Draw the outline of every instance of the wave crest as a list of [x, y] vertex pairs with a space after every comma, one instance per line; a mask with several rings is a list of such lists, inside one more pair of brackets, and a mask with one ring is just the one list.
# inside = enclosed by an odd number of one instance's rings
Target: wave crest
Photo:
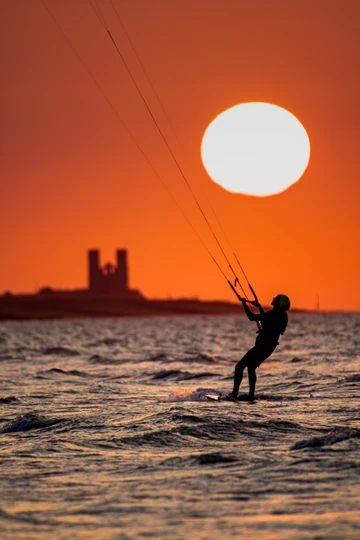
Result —
[[325, 435], [305, 440], [300, 441], [294, 444], [289, 450], [297, 450], [305, 448], [319, 448], [325, 446], [329, 446], [337, 443], [347, 439], [360, 437], [360, 430], [356, 429], [336, 428], [330, 431]]
[[62, 422], [62, 419], [49, 419], [43, 416], [39, 415], [35, 413], [29, 413], [17, 417], [13, 420], [7, 423], [0, 429], [0, 433], [12, 433], [17, 432], [28, 431], [34, 429], [46, 428]]

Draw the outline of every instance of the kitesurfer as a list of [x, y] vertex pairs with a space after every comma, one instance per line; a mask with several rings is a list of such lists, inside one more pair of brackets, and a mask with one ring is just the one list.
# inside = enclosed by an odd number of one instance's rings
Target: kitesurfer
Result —
[[259, 302], [251, 302], [259, 308], [260, 314], [253, 313], [248, 307], [246, 299], [241, 298], [242, 303], [246, 314], [250, 321], [257, 321], [259, 329], [255, 344], [236, 365], [235, 369], [233, 390], [231, 394], [232, 398], [237, 399], [239, 389], [243, 376], [244, 369], [248, 368], [249, 390], [249, 395], [245, 398], [250, 401], [254, 401], [256, 380], [256, 368], [272, 354], [279, 342], [279, 337], [285, 332], [288, 322], [288, 316], [286, 312], [290, 309], [290, 302], [289, 297], [283, 294], [278, 294], [271, 302], [273, 309], [265, 312]]

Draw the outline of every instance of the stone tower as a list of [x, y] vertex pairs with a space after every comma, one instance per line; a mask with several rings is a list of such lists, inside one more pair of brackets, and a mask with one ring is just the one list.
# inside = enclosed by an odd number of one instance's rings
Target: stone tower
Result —
[[126, 297], [130, 291], [129, 291], [128, 285], [127, 251], [123, 249], [116, 251], [116, 266], [110, 263], [106, 263], [104, 266], [100, 267], [100, 252], [96, 249], [92, 249], [88, 251], [88, 289], [91, 293], [99, 295], [110, 295]]

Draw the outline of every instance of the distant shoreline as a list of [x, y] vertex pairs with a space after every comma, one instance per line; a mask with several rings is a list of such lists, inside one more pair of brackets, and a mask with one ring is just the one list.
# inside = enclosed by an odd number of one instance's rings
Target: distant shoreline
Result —
[[63, 298], [24, 297], [0, 299], [0, 321], [9, 320], [28, 320], [39, 319], [43, 320], [54, 319], [67, 319], [101, 317], [119, 317], [187, 315], [226, 314], [239, 314], [244, 312], [241, 305], [218, 301], [180, 300], [153, 300], [131, 301], [113, 298], [81, 298], [77, 299]]
[[242, 304], [223, 301], [205, 301], [194, 299], [152, 300], [143, 299], [139, 300], [132, 300], [110, 297], [96, 297], [86, 294], [65, 294], [61, 295], [57, 294], [41, 295], [5, 295], [0, 298], [0, 321], [9, 321], [69, 319], [117, 317], [138, 317], [192, 315], [219, 315], [244, 314]]

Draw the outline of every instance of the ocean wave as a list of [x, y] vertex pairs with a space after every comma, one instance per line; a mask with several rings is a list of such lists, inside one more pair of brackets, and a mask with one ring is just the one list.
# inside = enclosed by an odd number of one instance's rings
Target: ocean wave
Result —
[[201, 353], [194, 356], [193, 356], [182, 358], [177, 359], [178, 362], [189, 363], [197, 363], [214, 364], [215, 360], [217, 359], [213, 356], [208, 355], [204, 353]]
[[224, 430], [223, 421], [221, 426], [212, 423], [207, 424], [206, 429], [200, 428], [193, 426], [183, 425], [173, 428], [154, 431], [144, 434], [121, 439], [122, 442], [132, 446], [154, 445], [156, 446], [173, 445], [178, 446], [180, 442], [182, 446], [187, 443], [185, 442], [197, 439], [201, 441], [206, 440], [216, 440], [227, 441], [234, 440], [238, 434], [232, 432], [228, 428]]
[[115, 359], [113, 359], [101, 356], [101, 355], [96, 354], [92, 356], [91, 356], [88, 361], [93, 364], [112, 365], [116, 365], [124, 363], [124, 361]]
[[196, 466], [217, 465], [217, 464], [221, 465], [234, 463], [240, 460], [235, 456], [230, 454], [226, 454], [219, 452], [210, 452], [212, 453], [192, 454], [184, 458], [182, 457], [174, 457], [167, 459], [160, 464], [160, 466], [180, 468], [186, 466]]
[[158, 353], [160, 354], [153, 355], [146, 359], [146, 361], [153, 362], [158, 362], [156, 361], [165, 362], [169, 362], [170, 360], [167, 356], [167, 355], [163, 353]]
[[289, 450], [297, 450], [307, 448], [318, 448], [335, 444], [344, 440], [352, 438], [360, 438], [360, 429], [336, 428], [326, 434], [322, 436], [314, 437], [310, 439], [303, 440], [296, 443]]
[[309, 377], [307, 376], [313, 377], [314, 375], [313, 373], [309, 371], [304, 369], [301, 369], [295, 372], [294, 377], [305, 378]]
[[253, 421], [248, 424], [258, 429], [262, 429], [265, 431], [269, 431], [272, 433], [281, 433], [285, 434], [290, 433], [294, 431], [303, 431], [303, 426], [298, 423], [294, 422], [290, 420], [284, 420], [276, 419], [272, 420], [270, 419], [265, 422]]
[[300, 396], [285, 394], [272, 394], [270, 393], [264, 394], [260, 393], [262, 394], [256, 394], [255, 397], [255, 401], [297, 401], [306, 398], [311, 397], [310, 395], [308, 396]]
[[87, 344], [88, 347], [94, 347], [103, 346], [103, 345], [111, 347], [117, 345], [121, 345], [123, 342], [123, 340], [115, 338], [104, 338], [97, 341], [93, 342]]
[[[138, 365], [142, 363], [156, 363], [168, 365], [175, 364], [183, 364], [188, 365], [201, 364], [212, 365], [216, 362], [215, 357], [209, 356], [205, 354], [199, 354], [195, 356], [185, 357], [172, 357], [162, 353], [151, 355], [140, 358], [136, 358], [136, 364]], [[114, 365], [130, 363], [134, 363], [134, 358], [123, 358], [119, 359], [111, 358], [98, 354], [94, 354], [89, 358], [89, 362], [94, 363]], [[217, 359], [218, 363], [225, 360]]]
[[[246, 431], [253, 432], [253, 427], [250, 423], [245, 425], [244, 420], [237, 418], [228, 418], [225, 422], [222, 416], [209, 418], [209, 414], [202, 419], [195, 414], [183, 413], [177, 408], [167, 411], [168, 412], [145, 417], [147, 421], [140, 426], [139, 421], [135, 424], [128, 424], [123, 428], [129, 433], [117, 438], [113, 438], [110, 442], [120, 447], [133, 448], [148, 446], [161, 447], [163, 448], [168, 446], [177, 448], [186, 445], [193, 445], [196, 441], [202, 445], [204, 440], [211, 441], [234, 441]], [[144, 431], [138, 432], [140, 427], [145, 428]], [[152, 429], [148, 430], [151, 424]]]
[[62, 419], [49, 419], [43, 416], [39, 415], [35, 413], [29, 413], [17, 417], [0, 428], [0, 433], [4, 434], [6, 433], [10, 433], [26, 431], [37, 429], [50, 427], [63, 421]]
[[192, 364], [190, 365], [197, 364], [214, 364], [216, 361], [215, 357], [202, 353], [194, 355], [182, 357], [172, 357], [167, 355], [163, 353], [158, 353], [160, 354], [153, 355], [140, 361], [150, 362], [169, 363], [167, 364], [173, 363]]
[[[238, 440], [245, 436], [260, 439], [268, 436], [269, 430], [273, 433], [277, 429], [281, 431], [291, 431], [288, 426], [277, 424], [268, 425], [252, 421], [247, 418], [235, 416], [224, 419], [223, 415], [212, 416], [207, 413], [203, 418], [194, 414], [184, 413], [176, 409], [163, 414], [147, 417], [144, 427], [152, 425], [154, 429], [144, 431], [139, 433], [139, 423], [127, 425], [125, 429], [130, 433], [119, 438], [112, 439], [111, 443], [129, 448], [149, 446], [162, 447], [174, 447], [197, 444], [201, 446], [207, 441], [224, 443]], [[296, 424], [292, 424], [293, 430], [297, 428]], [[137, 433], [132, 433], [135, 429]]]
[[20, 348], [18, 350], [12, 349], [12, 352], [9, 352], [5, 351], [0, 353], [0, 362], [5, 362], [14, 360], [17, 361], [23, 361], [25, 358], [25, 351], [28, 355], [28, 353], [32, 353], [34, 352], [30, 349]]
[[[195, 416], [183, 416], [176, 414], [171, 420], [179, 422], [179, 426], [164, 427], [111, 440], [116, 446], [137, 447], [151, 446], [160, 447], [175, 447], [187, 445], [194, 445], [195, 441], [201, 445], [206, 441], [219, 442], [232, 442], [248, 437], [255, 443], [267, 440], [277, 434], [287, 435], [303, 431], [303, 426], [295, 422], [279, 420], [261, 422], [250, 419], [248, 415], [244, 417], [227, 417], [225, 422], [223, 416], [206, 417], [203, 421]], [[168, 424], [170, 419], [163, 417], [162, 425]], [[127, 426], [127, 429], [134, 429], [134, 426]]]
[[58, 356], [67, 357], [78, 356], [79, 352], [73, 349], [71, 349], [63, 347], [50, 347], [42, 350], [42, 354], [45, 355], [54, 355]]
[[188, 414], [179, 412], [177, 413], [173, 413], [171, 419], [174, 421], [186, 422], [197, 423], [205, 423], [207, 422], [206, 418], [205, 418], [191, 414]]
[[110, 442], [113, 442], [120, 446], [124, 445], [128, 447], [141, 447], [145, 445], [162, 447], [172, 445], [177, 445], [185, 443], [181, 439], [181, 434], [175, 429], [164, 429], [160, 430], [155, 430], [142, 434], [114, 439]]
[[343, 380], [343, 382], [348, 383], [356, 382], [360, 382], [360, 374], [354, 374], [354, 375], [346, 377]]
[[91, 376], [90, 374], [77, 370], [68, 370], [68, 371], [58, 368], [51, 368], [49, 369], [44, 371], [38, 372], [37, 377], [43, 377], [49, 375], [58, 374], [65, 375], [69, 375], [73, 376], [86, 378]]
[[19, 403], [20, 401], [19, 399], [14, 396], [7, 396], [9, 397], [0, 398], [0, 404], [4, 404]]
[[215, 377], [219, 375], [209, 372], [197, 373], [193, 373], [180, 370], [162, 370], [157, 373], [153, 374], [152, 379], [156, 380], [163, 379], [167, 379], [171, 378], [177, 380], [177, 381], [197, 379], [205, 377]]

